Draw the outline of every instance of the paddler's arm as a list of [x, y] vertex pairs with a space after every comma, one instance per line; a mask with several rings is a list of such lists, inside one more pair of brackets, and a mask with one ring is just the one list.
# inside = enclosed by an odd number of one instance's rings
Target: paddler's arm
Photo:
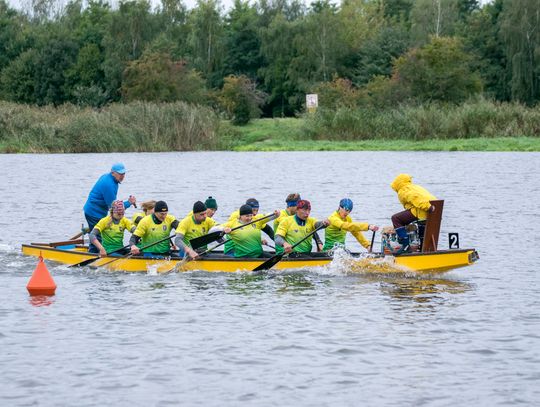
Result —
[[262, 228], [262, 231], [266, 233], [273, 241], [275, 237], [275, 236], [274, 232], [271, 226], [267, 224]]
[[277, 234], [276, 233], [274, 243], [275, 241], [276, 246], [279, 246], [283, 248], [285, 252], [285, 253], [289, 253], [292, 251], [291, 247], [293, 246], [292, 245], [288, 243], [282, 235]]
[[130, 248], [131, 253], [135, 255], [139, 254], [140, 252], [139, 248], [137, 246], [141, 239], [141, 237], [140, 237], [134, 233], [131, 237], [129, 242]]
[[[358, 232], [353, 232], [352, 234], [361, 245], [365, 248], [369, 250], [371, 244], [365, 237], [361, 231], [356, 231]], [[376, 231], [380, 228], [378, 226], [374, 225], [367, 224], [367, 226], [366, 230]]]
[[[318, 234], [319, 233], [314, 233], [313, 238], [315, 241], [319, 252], [322, 251], [322, 250], [324, 246], [322, 241]], [[331, 222], [327, 219], [324, 220], [315, 222], [314, 227], [316, 229], [322, 226], [327, 227], [330, 223]]]
[[107, 253], [103, 246], [98, 239], [100, 235], [100, 232], [95, 226], [89, 235], [89, 239], [92, 244], [96, 247], [98, 248], [100, 256], [102, 257], [107, 255]]
[[189, 256], [193, 259], [197, 257], [198, 257], [199, 254], [194, 250], [192, 248], [185, 244], [184, 239], [184, 234], [178, 233], [177, 232], [174, 242], [177, 247], [182, 250]]

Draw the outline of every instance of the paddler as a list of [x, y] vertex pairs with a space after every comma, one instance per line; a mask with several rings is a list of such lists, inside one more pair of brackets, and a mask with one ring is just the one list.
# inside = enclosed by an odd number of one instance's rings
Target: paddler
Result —
[[[157, 201], [154, 209], [154, 213], [145, 217], [140, 221], [129, 242], [131, 246], [130, 250], [132, 254], [136, 255], [140, 253], [140, 249], [136, 246], [140, 242], [142, 247], [147, 246], [153, 243], [161, 240], [167, 237], [178, 227], [179, 223], [173, 215], [168, 214], [168, 207], [166, 201]], [[144, 254], [147, 255], [170, 255], [170, 241], [166, 240], [162, 242], [149, 247]]]
[[146, 201], [141, 204], [141, 206], [142, 212], [138, 212], [134, 214], [132, 218], [132, 222], [136, 225], [146, 216], [150, 214], [154, 213], [154, 209], [156, 202], [155, 200], [149, 200], [151, 201]]
[[[275, 234], [278, 228], [281, 221], [287, 217], [295, 215], [297, 210], [297, 203], [301, 198], [299, 193], [292, 193], [287, 196], [285, 201], [286, 205], [286, 209], [282, 209], [278, 218], [274, 220], [273, 228]], [[283, 248], [276, 245], [275, 249], [277, 254], [278, 254], [283, 252]]]
[[333, 250], [336, 247], [345, 247], [346, 233], [350, 232], [363, 247], [370, 250], [370, 243], [364, 236], [362, 231], [376, 231], [380, 228], [375, 225], [371, 225], [367, 223], [353, 222], [350, 214], [353, 208], [353, 203], [351, 199], [347, 198], [340, 199], [338, 209], [328, 217], [330, 224], [325, 230], [325, 241], [323, 251]]
[[101, 219], [94, 227], [90, 234], [90, 241], [95, 248], [88, 252], [99, 253], [101, 257], [105, 256], [109, 253], [114, 252], [118, 254], [126, 254], [127, 249], [121, 250], [124, 246], [123, 240], [125, 231], [133, 232], [135, 227], [130, 220], [125, 217], [125, 209], [123, 201], [117, 200], [113, 202], [109, 215]]
[[[252, 209], [253, 220], [264, 217], [266, 215], [259, 214], [259, 210], [260, 206], [258, 200], [254, 198], [250, 198], [246, 200], [245, 205], [249, 205]], [[230, 238], [225, 244], [224, 249], [224, 253], [233, 257], [234, 253], [234, 243]], [[274, 240], [274, 232], [268, 223], [263, 225], [262, 231], [266, 233], [270, 239]], [[239, 218], [239, 209], [230, 214], [228, 221], [233, 221]], [[266, 239], [264, 244], [267, 244]]]
[[[176, 230], [175, 244], [179, 250], [179, 256], [182, 257], [186, 254], [193, 259], [197, 257], [198, 253], [191, 248], [190, 241], [192, 239], [208, 234], [210, 230], [216, 223], [208, 214], [206, 205], [200, 201], [196, 201], [193, 206], [192, 213], [188, 214], [180, 223]], [[200, 247], [201, 251], [206, 251], [207, 246]]]
[[218, 207], [216, 199], [211, 196], [209, 196], [205, 201], [204, 203], [207, 209], [207, 211], [206, 209], [207, 217], [212, 218], [214, 218], [213, 217], [217, 211]]
[[[294, 250], [291, 247], [316, 229], [323, 225], [327, 227], [330, 223], [328, 219], [321, 221], [309, 216], [311, 211], [311, 203], [307, 200], [299, 200], [297, 203], [297, 210], [295, 215], [287, 217], [281, 221], [276, 234], [275, 242], [277, 246], [281, 246], [287, 254]], [[294, 251], [297, 256], [301, 256], [312, 255], [312, 244], [311, 239], [307, 239], [295, 248]]]
[[256, 215], [253, 214], [253, 206], [245, 204], [238, 209], [238, 218], [229, 221], [219, 227], [215, 228], [217, 230], [224, 230], [234, 244], [234, 257], [239, 258], [263, 258], [272, 257], [272, 255], [263, 251], [262, 244], [265, 244], [261, 237], [261, 231], [267, 226], [267, 222], [271, 221], [279, 216], [279, 211], [274, 211], [273, 217], [269, 217], [253, 224], [231, 231], [233, 229], [248, 223], [256, 219]]
[[400, 252], [410, 251], [410, 245], [409, 238], [405, 226], [415, 221], [421, 221], [427, 219], [428, 212], [433, 212], [435, 208], [430, 201], [438, 199], [424, 188], [418, 185], [412, 183], [412, 176], [408, 174], [399, 174], [391, 184], [392, 189], [398, 194], [398, 199], [405, 209], [404, 211], [394, 214], [391, 218], [394, 228], [398, 237], [398, 242], [402, 245]]

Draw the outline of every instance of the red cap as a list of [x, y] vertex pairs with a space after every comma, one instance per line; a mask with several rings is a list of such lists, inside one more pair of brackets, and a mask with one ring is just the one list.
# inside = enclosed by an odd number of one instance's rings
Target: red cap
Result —
[[311, 210], [311, 206], [310, 201], [306, 200], [299, 200], [297, 203], [297, 209], [306, 209]]

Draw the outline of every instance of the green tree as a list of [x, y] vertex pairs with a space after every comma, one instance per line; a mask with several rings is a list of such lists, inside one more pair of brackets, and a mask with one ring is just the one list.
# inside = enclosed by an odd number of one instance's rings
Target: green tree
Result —
[[250, 119], [259, 117], [261, 113], [260, 107], [264, 102], [265, 94], [257, 89], [255, 85], [247, 76], [243, 75], [238, 76], [230, 75], [225, 78], [223, 87], [218, 95], [218, 99], [222, 107], [227, 113], [235, 125], [244, 125], [248, 123]]
[[374, 38], [367, 40], [358, 53], [357, 57], [358, 61], [354, 70], [354, 83], [358, 86], [368, 83], [374, 76], [386, 76], [390, 77], [392, 73], [392, 66], [394, 59], [400, 56], [408, 49], [410, 42], [407, 32], [400, 27], [393, 27], [389, 26], [380, 30]]
[[450, 36], [454, 34], [456, 24], [459, 16], [458, 3], [459, 0], [416, 0], [411, 13], [411, 35], [417, 44], [423, 44], [429, 41], [429, 36]]
[[1, 72], [0, 76], [1, 94], [3, 99], [9, 100], [14, 102], [30, 104], [36, 103], [36, 92], [35, 69], [38, 59], [38, 50], [34, 48], [30, 48], [11, 61]]
[[240, 0], [235, 0], [234, 5], [226, 19], [225, 40], [225, 46], [227, 51], [224, 58], [224, 70], [225, 74], [233, 74], [237, 75], [244, 74], [254, 80], [257, 78], [257, 71], [262, 64], [262, 57], [260, 53], [259, 20], [255, 6], [251, 6], [248, 1]]
[[430, 42], [423, 47], [411, 50], [397, 60], [395, 64], [395, 69], [393, 78], [402, 92], [419, 101], [437, 101], [458, 103], [463, 101], [472, 95], [482, 90], [482, 85], [479, 75], [470, 69], [471, 57], [463, 49], [462, 42], [458, 38], [444, 37], [432, 37]]
[[224, 26], [221, 14], [221, 6], [218, 0], [197, 0], [197, 7], [192, 10], [189, 16], [189, 22], [190, 30], [189, 41], [191, 48], [192, 63], [197, 70], [202, 72], [207, 81], [210, 86], [215, 86], [220, 83], [223, 66], [224, 51]]
[[353, 85], [351, 81], [343, 78], [336, 77], [330, 82], [325, 82], [317, 84], [312, 90], [312, 92], [318, 94], [319, 104], [320, 108], [337, 109], [342, 107], [353, 108], [357, 107], [359, 96], [358, 90]]
[[185, 61], [173, 61], [169, 54], [157, 53], [143, 55], [140, 59], [130, 62], [124, 71], [122, 87], [122, 94], [125, 101], [142, 100], [146, 101], [163, 102], [183, 101], [191, 103], [206, 103], [207, 95], [203, 80], [197, 72], [187, 67]]
[[504, 0], [501, 17], [501, 35], [505, 46], [507, 59], [511, 73], [511, 88], [512, 98], [531, 105], [540, 100], [540, 7], [537, 0]]
[[28, 41], [26, 37], [25, 29], [28, 23], [24, 17], [18, 14], [16, 10], [10, 8], [4, 0], [0, 0], [0, 71], [21, 53], [27, 46]]

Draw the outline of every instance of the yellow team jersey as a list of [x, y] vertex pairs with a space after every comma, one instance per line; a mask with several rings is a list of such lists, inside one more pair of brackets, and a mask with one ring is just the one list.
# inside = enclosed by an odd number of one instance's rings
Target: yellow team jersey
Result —
[[[224, 253], [228, 253], [235, 249], [234, 248], [234, 241], [228, 237], [227, 236], [227, 240], [224, 246]], [[231, 222], [239, 219], [240, 215], [239, 210], [235, 210], [237, 211], [232, 212], [227, 222]], [[253, 216], [252, 221], [267, 216], [260, 213], [257, 213], [259, 214]], [[262, 225], [261, 229], [266, 225], [267, 221], [265, 220]], [[254, 224], [258, 224], [261, 222], [258, 222]]]
[[[141, 247], [147, 246], [153, 243], [163, 239], [170, 235], [172, 228], [172, 223], [177, 219], [172, 215], [168, 214], [163, 222], [159, 223], [155, 223], [154, 216], [150, 215], [143, 218], [139, 223], [133, 234], [141, 238]], [[152, 246], [147, 249], [148, 252], [159, 253], [167, 253], [170, 249], [170, 241], [167, 240]]]
[[368, 223], [353, 222], [351, 217], [348, 214], [345, 219], [341, 218], [337, 210], [331, 215], [329, 217], [330, 225], [325, 230], [325, 241], [323, 251], [331, 250], [336, 244], [345, 245], [346, 233], [350, 232], [364, 248], [369, 248], [370, 242], [366, 239], [362, 233], [362, 231], [367, 231], [369, 227]]
[[134, 214], [131, 220], [131, 221], [134, 225], [138, 225], [138, 224], [143, 218], [147, 216], [144, 212], [138, 212]]
[[130, 220], [125, 217], [121, 218], [119, 222], [115, 223], [110, 215], [108, 215], [100, 220], [94, 227], [100, 232], [102, 239], [102, 244], [105, 250], [109, 253], [116, 250], [121, 249], [124, 245], [123, 241], [124, 237], [124, 231], [126, 230], [131, 231], [133, 226]]
[[190, 240], [195, 238], [208, 234], [210, 229], [216, 224], [216, 221], [211, 218], [207, 217], [204, 221], [200, 223], [195, 223], [192, 212], [182, 220], [179, 225], [176, 229], [176, 233], [184, 235], [183, 241], [186, 245], [190, 247]]
[[[296, 216], [290, 216], [283, 219], [280, 223], [276, 234], [282, 236], [289, 244], [294, 245], [307, 235], [315, 230], [315, 223], [318, 222], [317, 219], [310, 217], [307, 218], [303, 226], [298, 224]], [[312, 243], [311, 239], [307, 239], [292, 250], [295, 252], [304, 253], [310, 253], [312, 250]]]
[[[265, 226], [269, 219], [262, 220], [264, 221], [254, 223], [234, 231], [229, 234], [231, 240], [234, 244], [234, 253], [235, 257], [259, 257], [263, 251], [261, 241], [261, 229], [265, 227]], [[225, 229], [228, 227], [232, 229], [241, 226], [242, 224], [238, 218], [231, 220], [222, 225]]]

